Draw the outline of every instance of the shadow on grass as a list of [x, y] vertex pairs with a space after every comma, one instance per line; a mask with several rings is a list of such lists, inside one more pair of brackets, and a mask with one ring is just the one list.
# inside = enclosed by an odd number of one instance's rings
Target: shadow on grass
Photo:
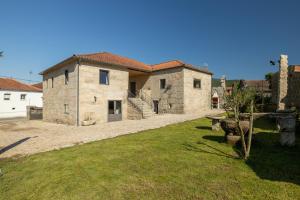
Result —
[[202, 137], [204, 138], [202, 139], [205, 139], [213, 141], [220, 143], [225, 143], [226, 141], [225, 142], [225, 137], [223, 136], [207, 135]]
[[[222, 151], [214, 147], [200, 141], [196, 143], [198, 144], [196, 145], [191, 144], [187, 143], [184, 143], [183, 146], [184, 146], [186, 150], [210, 154], [223, 157], [234, 159], [239, 159], [239, 158]], [[203, 147], [205, 148], [202, 148]], [[207, 150], [208, 149], [210, 150]]]
[[264, 132], [260, 132], [256, 133], [255, 142], [251, 148], [251, 151], [249, 159], [246, 162], [260, 178], [275, 181], [281, 181], [288, 182], [300, 185], [300, 161], [299, 157], [300, 153], [300, 145], [298, 141], [295, 147], [282, 147], [279, 143], [279, 133]]
[[[299, 138], [296, 142], [296, 146], [292, 147], [282, 147], [279, 142], [280, 137], [279, 133], [271, 132], [266, 132], [262, 131], [255, 134], [254, 140], [252, 142], [250, 156], [246, 163], [260, 178], [273, 181], [280, 181], [292, 183], [300, 185], [300, 145]], [[267, 119], [262, 120], [258, 120], [255, 124], [255, 128], [271, 131], [276, 125]], [[207, 135], [202, 138], [220, 143], [226, 142], [224, 136]], [[234, 151], [239, 155], [241, 155], [241, 144], [239, 144], [235, 147], [233, 147]], [[272, 123], [270, 124], [263, 124], [266, 123]]]
[[209, 126], [196, 126], [195, 128], [202, 130], [211, 130], [213, 129]]

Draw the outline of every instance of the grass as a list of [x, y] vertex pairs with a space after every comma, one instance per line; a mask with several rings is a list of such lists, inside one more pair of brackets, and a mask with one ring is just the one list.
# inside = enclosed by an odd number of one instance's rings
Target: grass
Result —
[[38, 154], [23, 158], [0, 160], [0, 164], [3, 174], [0, 178], [0, 199], [28, 199], [32, 200], [41, 199], [182, 199], [300, 199], [300, 156], [299, 141], [296, 147], [290, 148], [280, 147], [278, 143], [278, 134], [272, 132], [275, 125], [264, 119], [256, 122], [255, 127], [256, 135], [249, 161], [245, 162], [237, 158], [235, 150], [224, 142], [222, 132], [211, 132], [210, 127], [210, 121], [206, 119], [199, 119], [152, 130], [144, 131], [138, 134], [133, 134], [54, 151]]

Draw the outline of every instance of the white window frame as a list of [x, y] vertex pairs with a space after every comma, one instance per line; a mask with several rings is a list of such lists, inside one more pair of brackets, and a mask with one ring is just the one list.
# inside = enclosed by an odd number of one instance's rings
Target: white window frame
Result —
[[11, 93], [4, 93], [3, 100], [8, 101], [10, 101], [11, 97]]

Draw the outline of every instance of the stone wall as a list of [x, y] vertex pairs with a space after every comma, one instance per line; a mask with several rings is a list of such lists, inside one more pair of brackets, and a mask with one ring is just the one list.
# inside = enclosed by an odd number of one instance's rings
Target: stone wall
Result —
[[[79, 106], [80, 104], [79, 114], [80, 122], [84, 121], [88, 116], [92, 116], [93, 119], [100, 123], [107, 122], [108, 118], [108, 100], [118, 100], [122, 101], [122, 119], [127, 119], [127, 101], [128, 79], [128, 71], [124, 70], [124, 68], [106, 65], [95, 65], [81, 64], [79, 70]], [[109, 71], [109, 85], [105, 85], [99, 84], [99, 79], [100, 69], [107, 70]]]
[[[295, 106], [300, 109], [300, 74], [299, 72], [295, 72], [292, 66], [290, 66], [288, 70], [288, 86], [286, 98], [287, 102], [287, 108], [294, 106]], [[277, 105], [278, 97], [278, 83], [279, 85], [278, 76], [278, 72], [277, 72], [273, 75], [272, 80], [272, 103], [276, 103]]]
[[[158, 113], [174, 113], [179, 114], [184, 113], [184, 103], [183, 72], [183, 68], [172, 68], [174, 69], [163, 70], [152, 73], [152, 74], [149, 81], [145, 84], [145, 88], [151, 88], [151, 95], [153, 100], [158, 100], [159, 103], [158, 108]], [[164, 89], [160, 89], [160, 79], [166, 79], [166, 88]], [[151, 84], [151, 86], [148, 85]]]
[[[43, 77], [43, 120], [51, 122], [62, 123], [73, 125], [77, 124], [76, 123], [77, 115], [77, 65], [75, 62], [67, 65], [55, 71], [47, 73]], [[65, 83], [65, 70], [69, 70], [69, 81], [67, 85]], [[68, 105], [68, 110], [69, 111], [65, 112], [65, 104]], [[53, 89], [52, 86], [52, 77], [54, 81], [53, 84]]]
[[300, 72], [295, 72], [293, 67], [290, 67], [289, 70], [288, 86], [287, 97], [288, 106], [292, 107], [295, 106], [300, 109]]
[[[212, 86], [211, 84], [212, 76], [209, 74], [202, 73], [197, 71], [188, 69], [184, 69], [184, 112], [187, 113], [192, 113], [210, 110], [211, 108], [211, 90]], [[200, 79], [201, 81], [201, 88], [194, 88], [193, 85], [194, 79]]]

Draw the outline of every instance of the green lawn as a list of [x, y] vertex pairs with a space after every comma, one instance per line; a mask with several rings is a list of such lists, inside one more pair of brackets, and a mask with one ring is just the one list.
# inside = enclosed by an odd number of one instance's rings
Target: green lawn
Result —
[[300, 199], [300, 144], [293, 148], [283, 148], [278, 145], [278, 134], [271, 132], [274, 127], [268, 120], [261, 120], [256, 122], [256, 129], [255, 142], [252, 148], [251, 157], [248, 163], [236, 158], [237, 154], [233, 148], [223, 142], [222, 132], [211, 132], [210, 127], [210, 121], [206, 119], [201, 119], [143, 132], [64, 149], [35, 155], [24, 158], [0, 160], [0, 167], [4, 173], [0, 178], [0, 199], [53, 199], [57, 200], [64, 199], [180, 199], [278, 199]]

